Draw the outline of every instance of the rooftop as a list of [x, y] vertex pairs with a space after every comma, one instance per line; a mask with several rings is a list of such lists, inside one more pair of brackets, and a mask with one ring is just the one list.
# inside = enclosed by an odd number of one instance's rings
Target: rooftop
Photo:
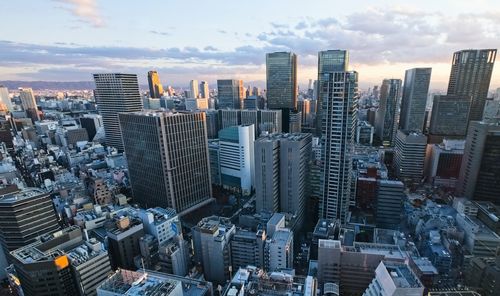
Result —
[[165, 296], [170, 294], [176, 288], [181, 287], [184, 296], [200, 296], [208, 294], [212, 289], [211, 284], [207, 282], [192, 279], [173, 275], [145, 270], [134, 271], [124, 270], [119, 270], [98, 287], [98, 290], [106, 291], [123, 295], [128, 295], [132, 296], [137, 295]]
[[46, 192], [41, 189], [37, 188], [26, 188], [26, 189], [19, 191], [2, 195], [0, 197], [0, 204], [12, 204], [18, 201], [26, 200], [35, 197], [46, 194]]
[[406, 264], [400, 264], [386, 263], [385, 266], [395, 285], [399, 288], [418, 288], [423, 286], [415, 275], [409, 268]]

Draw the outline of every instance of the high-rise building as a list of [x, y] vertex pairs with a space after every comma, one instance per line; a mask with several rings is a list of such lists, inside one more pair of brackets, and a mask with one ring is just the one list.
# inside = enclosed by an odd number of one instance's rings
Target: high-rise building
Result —
[[407, 70], [406, 69], [403, 89], [402, 93], [401, 108], [399, 120], [399, 129], [417, 131], [423, 132], [425, 111], [432, 69], [430, 68], [415, 68]]
[[87, 130], [88, 138], [89, 136], [89, 141], [92, 141], [100, 128], [103, 126], [102, 117], [101, 115], [95, 114], [84, 114], [84, 116], [79, 118], [80, 123], [81, 127]]
[[34, 94], [31, 88], [19, 88], [19, 91], [21, 103], [23, 108], [27, 113], [30, 118], [34, 121], [38, 121], [40, 120], [40, 116], [38, 112], [38, 108]]
[[269, 109], [278, 109], [285, 108], [295, 110], [297, 103], [297, 58], [296, 54], [289, 52], [276, 52], [266, 54], [266, 61], [267, 101]]
[[440, 143], [443, 138], [463, 138], [466, 136], [470, 110], [471, 106], [471, 97], [464, 96], [444, 95], [436, 95], [434, 98], [430, 123], [429, 130], [429, 136], [432, 143]]
[[124, 150], [121, 131], [117, 113], [126, 113], [140, 111], [142, 110], [142, 103], [136, 74], [130, 74], [112, 73], [110, 74], [95, 74], [93, 75], [96, 86], [95, 96], [99, 111], [102, 117], [106, 138], [106, 144], [115, 147], [120, 151]]
[[243, 80], [231, 80], [225, 79], [227, 80], [217, 80], [218, 96], [218, 109], [241, 109], [243, 104], [244, 94]]
[[482, 119], [482, 115], [484, 108], [486, 98], [487, 100], [492, 73], [497, 51], [496, 49], [471, 49], [454, 52], [450, 76], [447, 95], [469, 96], [472, 97], [471, 109], [469, 119], [469, 121], [478, 121]]
[[321, 217], [331, 219], [339, 219], [344, 223], [349, 209], [352, 172], [352, 159], [350, 155], [353, 144], [357, 117], [357, 109], [358, 93], [357, 89], [358, 73], [353, 71], [348, 71], [348, 52], [344, 50], [329, 50], [319, 52], [318, 67], [318, 93], [319, 107], [318, 117], [321, 124], [321, 145], [323, 149], [322, 157], [321, 182], [321, 193], [322, 197], [321, 206]]
[[197, 99], [199, 96], [199, 87], [198, 80], [191, 80], [190, 83], [190, 97], [193, 98]]
[[221, 173], [221, 181], [223, 186], [240, 192], [245, 196], [250, 195], [254, 186], [254, 143], [255, 137], [253, 124], [249, 125], [244, 125], [229, 127], [219, 131], [219, 162]]
[[296, 217], [298, 225], [302, 225], [305, 215], [307, 195], [307, 184], [309, 172], [308, 167], [311, 156], [312, 142], [312, 138], [311, 134], [295, 133], [290, 134], [273, 134], [260, 138], [255, 142], [256, 198], [257, 211], [264, 210], [278, 212], [288, 213]]
[[35, 97], [31, 88], [19, 88], [19, 92], [22, 106], [24, 110], [34, 109], [35, 111], [37, 108], [37, 104], [35, 98]]
[[486, 102], [482, 121], [484, 122], [493, 123], [500, 122], [500, 98], [499, 98], [495, 100], [488, 99]]
[[144, 111], [132, 113], [120, 113], [119, 119], [123, 134], [124, 144], [132, 190], [135, 201], [147, 207], [157, 207], [172, 208], [181, 215], [211, 201], [210, 167], [208, 157], [208, 142], [206, 132], [205, 113], [180, 113]]
[[375, 208], [376, 223], [378, 227], [390, 229], [395, 229], [401, 222], [401, 214], [404, 195], [404, 185], [401, 181], [389, 180], [378, 180], [377, 193]]
[[201, 98], [208, 99], [209, 99], [210, 95], [208, 82], [206, 81], [201, 81], [200, 86], [200, 92]]
[[423, 174], [427, 143], [427, 137], [421, 133], [398, 130], [396, 140], [394, 151], [394, 158], [396, 170], [396, 174], [399, 178], [406, 179], [420, 180], [423, 176]]
[[500, 204], [500, 162], [498, 161], [500, 158], [500, 124], [477, 122], [470, 122], [467, 134], [467, 136], [457, 189], [457, 193], [470, 199], [491, 201], [496, 204]]
[[233, 126], [253, 124], [255, 129], [255, 135], [258, 136], [264, 132], [269, 133], [278, 133], [282, 131], [282, 127], [281, 120], [282, 110], [218, 110], [219, 119], [218, 128], [222, 129]]
[[202, 219], [196, 226], [192, 228], [192, 232], [194, 251], [194, 256], [196, 263], [201, 263], [204, 275], [206, 280], [218, 283], [224, 283], [231, 278], [231, 247], [230, 245], [232, 238], [236, 231], [235, 225], [231, 223], [230, 219], [216, 216], [210, 216]]
[[276, 52], [274, 53], [268, 53], [266, 57], [267, 105], [268, 109], [281, 109], [283, 118], [283, 131], [288, 133], [290, 122], [290, 112], [296, 110], [297, 106], [297, 97], [298, 93], [297, 82], [297, 58], [296, 54], [289, 52]]
[[159, 75], [158, 75], [157, 71], [149, 71], [148, 74], [148, 80], [150, 97], [152, 98], [156, 98], [160, 99], [163, 94], [163, 87], [160, 81]]
[[56, 216], [53, 204], [49, 194], [37, 188], [29, 188], [23, 190], [7, 194], [0, 196], [0, 240], [5, 254], [34, 242], [38, 236], [54, 232], [60, 229]]
[[9, 97], [9, 95], [8, 88], [2, 85], [0, 85], [0, 103], [4, 105], [7, 110], [12, 112], [13, 110], [12, 102], [11, 101]]
[[385, 145], [393, 146], [397, 129], [397, 119], [398, 103], [400, 98], [402, 81], [399, 79], [384, 79], [380, 89], [380, 101], [376, 116], [375, 131], [380, 141]]

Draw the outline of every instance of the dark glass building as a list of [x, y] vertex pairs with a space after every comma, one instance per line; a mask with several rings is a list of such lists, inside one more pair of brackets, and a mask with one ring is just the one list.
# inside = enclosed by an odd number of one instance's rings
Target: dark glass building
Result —
[[402, 95], [401, 108], [399, 120], [399, 129], [424, 132], [424, 123], [426, 104], [432, 69], [430, 68], [414, 68], [412, 69], [406, 70]]
[[477, 121], [481, 120], [489, 89], [492, 73], [497, 51], [496, 49], [482, 49], [480, 50], [472, 49], [454, 52], [447, 94], [452, 95], [468, 96], [472, 97], [471, 111], [469, 121]]
[[134, 112], [142, 110], [142, 103], [136, 74], [130, 74], [112, 73], [110, 74], [94, 74], [94, 80], [96, 85], [95, 98], [98, 105], [99, 112], [102, 117], [106, 138], [106, 144], [114, 147], [123, 152], [123, 145], [118, 117], [118, 113]]
[[208, 157], [208, 144], [205, 113], [180, 113], [145, 111], [146, 112], [124, 113], [119, 115], [120, 124], [122, 129], [125, 149], [134, 200], [146, 207], [156, 207], [173, 208], [181, 215], [211, 201], [210, 167]]
[[466, 142], [459, 179], [457, 187], [457, 193], [470, 199], [490, 201], [496, 204], [500, 204], [500, 124], [491, 124], [473, 121], [469, 125]]
[[217, 80], [218, 98], [218, 109], [241, 109], [243, 105], [244, 95], [244, 89], [242, 80], [233, 80], [228, 79], [224, 80]]
[[383, 144], [392, 146], [394, 145], [397, 128], [397, 119], [398, 103], [401, 95], [402, 79], [384, 79], [380, 89], [380, 101], [376, 116], [375, 129], [375, 133], [377, 134], [378, 138]]

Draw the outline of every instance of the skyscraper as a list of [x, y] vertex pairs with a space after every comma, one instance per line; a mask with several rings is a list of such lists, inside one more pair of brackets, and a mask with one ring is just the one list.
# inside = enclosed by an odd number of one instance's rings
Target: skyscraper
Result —
[[161, 98], [161, 97], [163, 93], [163, 88], [158, 74], [157, 71], [149, 71], [148, 74], [148, 80], [150, 96], [152, 98]]
[[384, 145], [394, 145], [394, 141], [397, 129], [397, 117], [398, 103], [401, 93], [401, 89], [402, 81], [399, 79], [384, 79], [380, 89], [380, 101], [376, 116], [375, 129], [377, 136]]
[[148, 112], [120, 113], [119, 120], [123, 133], [124, 145], [127, 158], [132, 190], [135, 199], [138, 203], [150, 207], [166, 207], [175, 209], [181, 215], [211, 201], [211, 187], [208, 154], [208, 145], [206, 131], [205, 113], [175, 113], [146, 111]]
[[447, 95], [451, 95], [472, 96], [472, 101], [469, 121], [477, 121], [481, 120], [486, 98], [487, 98], [494, 64], [497, 51], [496, 49], [483, 49], [477, 50], [473, 49], [456, 51], [453, 56]]
[[198, 80], [191, 80], [190, 83], [190, 97], [193, 98], [198, 98], [199, 94], [199, 87]]
[[421, 133], [401, 130], [398, 130], [395, 142], [394, 154], [394, 158], [397, 176], [402, 179], [409, 179], [418, 180], [422, 179], [427, 145], [427, 137]]
[[304, 218], [306, 207], [307, 194], [308, 168], [311, 156], [312, 142], [312, 135], [304, 133], [294, 133], [288, 134], [276, 133], [264, 137], [260, 137], [255, 143], [255, 170], [256, 203], [258, 211], [264, 210], [288, 213], [296, 217], [297, 225], [302, 225]]
[[31, 88], [19, 88], [20, 97], [23, 110], [25, 110], [27, 114], [32, 120], [32, 121], [36, 121], [40, 120], [40, 117], [38, 112], [38, 108], [35, 97]]
[[466, 96], [444, 95], [436, 95], [434, 97], [431, 117], [429, 129], [429, 136], [432, 143], [440, 144], [443, 138], [463, 138], [466, 136], [471, 103], [471, 97]]
[[426, 104], [432, 69], [430, 68], [414, 68], [412, 69], [406, 70], [402, 95], [401, 110], [399, 120], [399, 129], [417, 131], [423, 131]]
[[348, 52], [344, 50], [329, 50], [319, 52], [318, 61], [318, 86], [319, 114], [321, 126], [322, 164], [321, 172], [322, 176], [321, 193], [322, 197], [321, 210], [321, 216], [330, 219], [339, 219], [345, 222], [349, 208], [352, 172], [352, 160], [350, 154], [354, 140], [354, 134], [356, 125], [358, 93], [357, 85], [358, 77], [357, 72], [348, 71]]
[[244, 95], [243, 80], [229, 80], [217, 80], [218, 96], [218, 109], [240, 109], [243, 103]]
[[137, 79], [137, 75], [133, 74], [111, 73], [109, 74], [95, 74], [93, 75], [96, 86], [95, 95], [98, 106], [99, 112], [102, 116], [103, 124], [105, 132], [107, 145], [115, 147], [120, 151], [123, 151], [123, 144], [120, 126], [118, 118], [118, 113], [124, 113], [140, 111], [142, 108], [142, 102]]
[[500, 127], [499, 123], [470, 122], [468, 130], [463, 159], [460, 171], [459, 180], [457, 184], [457, 193], [470, 199], [479, 200], [486, 200], [500, 205]]
[[12, 111], [13, 109], [12, 103], [9, 97], [9, 93], [7, 87], [0, 85], [0, 103], [4, 104], [8, 111]]
[[200, 92], [201, 98], [208, 99], [209, 99], [209, 86], [207, 81], [201, 81], [200, 86]]
[[297, 84], [297, 58], [296, 54], [289, 52], [276, 52], [266, 54], [266, 70], [267, 92], [267, 105], [269, 109], [281, 109], [283, 118], [283, 128], [284, 132], [289, 132], [289, 121], [290, 111], [296, 110], [297, 104], [297, 97], [298, 93]]
[[0, 241], [6, 254], [16, 249], [27, 245], [34, 242], [38, 236], [54, 232], [60, 229], [56, 216], [53, 205], [48, 193], [46, 193], [40, 189], [36, 188], [30, 188], [20, 191], [0, 196], [0, 234]]
[[280, 109], [282, 108], [296, 109], [297, 99], [297, 58], [296, 54], [289, 52], [276, 52], [266, 54], [266, 75], [267, 89], [268, 109]]

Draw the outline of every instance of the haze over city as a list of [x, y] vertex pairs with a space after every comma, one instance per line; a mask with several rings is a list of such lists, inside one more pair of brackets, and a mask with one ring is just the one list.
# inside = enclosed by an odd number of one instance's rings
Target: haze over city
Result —
[[[455, 1], [451, 4], [443, 1], [415, 1], [410, 3], [383, 1], [249, 1], [149, 1], [145, 3], [137, 1], [58, 0], [50, 1], [23, 0], [22, 20], [18, 19], [21, 6], [18, 1], [2, 1], [3, 22], [15, 24], [15, 31], [7, 26], [0, 26], [0, 80], [91, 81], [91, 73], [113, 71], [139, 74], [139, 83], [146, 83], [145, 72], [156, 68], [165, 83], [183, 87], [194, 77], [214, 83], [217, 78], [234, 77], [256, 85], [265, 84], [265, 53], [276, 51], [292, 51], [298, 54], [298, 83], [303, 87], [317, 75], [317, 51], [334, 48], [350, 50], [351, 67], [360, 73], [359, 83], [362, 89], [379, 83], [386, 77], [403, 78], [405, 69], [413, 67], [433, 67], [431, 89], [445, 89], [448, 81], [452, 52], [468, 48], [498, 48], [500, 44], [500, 1]], [[495, 67], [490, 89], [500, 87], [500, 67]]]

